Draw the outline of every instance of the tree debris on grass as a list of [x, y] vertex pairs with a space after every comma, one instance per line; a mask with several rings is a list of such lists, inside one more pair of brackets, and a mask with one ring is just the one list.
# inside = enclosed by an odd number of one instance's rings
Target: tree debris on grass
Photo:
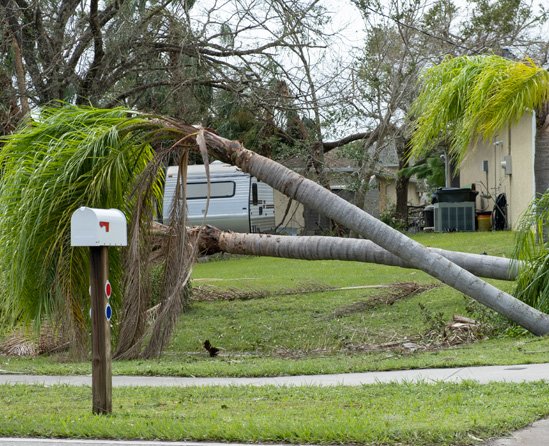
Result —
[[482, 323], [476, 320], [460, 315], [453, 315], [452, 320], [441, 324], [438, 328], [431, 327], [422, 335], [391, 340], [387, 342], [375, 344], [356, 344], [348, 343], [343, 346], [344, 350], [350, 352], [360, 352], [364, 353], [388, 351], [401, 354], [410, 354], [415, 352], [428, 351], [433, 351], [473, 342], [485, 338], [485, 331]]
[[370, 285], [354, 287], [332, 287], [320, 284], [309, 284], [305, 283], [296, 287], [271, 290], [247, 288], [248, 289], [218, 287], [211, 285], [202, 285], [194, 286], [191, 300], [197, 301], [246, 300], [258, 299], [272, 297], [325, 292], [335, 291], [356, 290], [356, 289], [387, 288], [392, 287], [392, 285]]
[[13, 333], [6, 338], [0, 345], [0, 352], [5, 355], [10, 356], [38, 356], [38, 347], [37, 342], [25, 336], [21, 333]]
[[414, 282], [397, 282], [387, 286], [388, 292], [372, 296], [363, 301], [359, 301], [349, 305], [343, 306], [335, 310], [329, 317], [335, 319], [378, 307], [386, 305], [392, 305], [396, 302], [403, 299], [409, 298], [439, 286], [436, 284], [421, 284]]
[[459, 315], [453, 315], [452, 320], [444, 325], [441, 330], [431, 330], [424, 334], [421, 341], [433, 346], [446, 347], [468, 343], [470, 343], [485, 338], [485, 331], [483, 328], [481, 323], [473, 319]]
[[48, 324], [42, 324], [39, 335], [28, 330], [19, 329], [13, 332], [0, 342], [0, 353], [9, 356], [25, 356], [32, 357], [44, 354], [56, 353], [68, 350], [70, 343], [56, 330]]

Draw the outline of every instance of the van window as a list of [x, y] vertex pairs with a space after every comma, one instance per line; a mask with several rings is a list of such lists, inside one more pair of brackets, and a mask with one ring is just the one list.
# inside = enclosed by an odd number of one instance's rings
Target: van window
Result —
[[[231, 181], [225, 181], [221, 182], [210, 182], [210, 198], [227, 198], [235, 196], [235, 182]], [[207, 199], [207, 182], [201, 182], [199, 183], [187, 183], [187, 200], [198, 199]]]
[[258, 205], [258, 188], [257, 183], [253, 183], [252, 186], [252, 205]]

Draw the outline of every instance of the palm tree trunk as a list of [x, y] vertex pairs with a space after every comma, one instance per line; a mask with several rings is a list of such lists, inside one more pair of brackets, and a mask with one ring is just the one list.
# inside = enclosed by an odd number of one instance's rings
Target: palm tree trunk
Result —
[[410, 180], [410, 176], [403, 173], [401, 170], [409, 166], [408, 148], [409, 148], [409, 140], [401, 136], [396, 139], [396, 149], [399, 162], [398, 170], [396, 178], [396, 210], [395, 208], [396, 217], [404, 222], [407, 228], [408, 218], [408, 191]]
[[[416, 268], [413, 264], [408, 263], [368, 240], [320, 236], [293, 237], [264, 234], [252, 234], [225, 232], [213, 227], [209, 226], [200, 231], [200, 250], [209, 254], [224, 252], [235, 254], [277, 257], [310, 260], [339, 260], [381, 264], [409, 268]], [[515, 280], [518, 270], [518, 264], [506, 258], [449, 251], [431, 248], [426, 248], [431, 252], [439, 254], [475, 275], [502, 280]]]
[[237, 166], [293, 199], [322, 213], [370, 240], [409, 263], [503, 315], [537, 335], [549, 334], [549, 316], [529, 306], [510, 295], [483, 281], [439, 254], [431, 251], [381, 222], [360, 209], [322, 187], [279, 164], [246, 149], [238, 142], [227, 140], [209, 132], [204, 132], [210, 153], [219, 159]]

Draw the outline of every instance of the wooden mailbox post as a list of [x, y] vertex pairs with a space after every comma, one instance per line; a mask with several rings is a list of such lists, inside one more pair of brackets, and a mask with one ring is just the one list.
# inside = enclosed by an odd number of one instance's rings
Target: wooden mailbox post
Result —
[[112, 412], [112, 386], [110, 321], [112, 314], [112, 308], [109, 301], [112, 290], [108, 277], [108, 246], [127, 246], [127, 229], [125, 215], [117, 209], [97, 209], [81, 207], [71, 216], [71, 246], [90, 246], [90, 284], [92, 335], [92, 379], [93, 413], [104, 414]]

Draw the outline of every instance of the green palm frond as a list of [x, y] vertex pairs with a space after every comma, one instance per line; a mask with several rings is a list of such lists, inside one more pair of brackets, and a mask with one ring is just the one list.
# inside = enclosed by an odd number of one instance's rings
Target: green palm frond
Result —
[[528, 304], [545, 312], [549, 312], [549, 242], [548, 238], [549, 216], [549, 193], [545, 193], [531, 203], [521, 218], [517, 227], [515, 249], [513, 257], [523, 262], [523, 266], [520, 270], [516, 285], [516, 296]]
[[445, 59], [441, 64], [431, 67], [422, 75], [420, 92], [412, 107], [412, 114], [416, 119], [415, 129], [412, 139], [412, 156], [423, 156], [435, 149], [442, 140], [449, 141], [451, 154], [458, 162], [462, 160], [470, 146], [478, 138], [489, 139], [508, 124], [516, 122], [528, 111], [538, 110], [549, 98], [549, 71], [536, 66], [530, 59], [523, 62], [512, 61], [493, 55], [488, 56], [465, 56]]
[[[42, 110], [38, 119], [2, 141], [4, 145], [0, 154], [1, 177], [0, 182], [0, 241], [2, 248], [0, 259], [0, 274], [4, 291], [3, 321], [30, 320], [39, 321], [42, 315], [58, 311], [70, 311], [74, 323], [82, 323], [85, 304], [88, 298], [88, 251], [82, 248], [74, 249], [70, 247], [70, 216], [79, 207], [118, 208], [130, 217], [135, 198], [132, 194], [138, 177], [155, 155], [150, 143], [157, 127], [149, 117], [122, 108], [107, 110], [66, 106]], [[121, 290], [122, 264], [119, 251], [111, 250], [111, 279], [115, 283], [114, 290]], [[153, 186], [153, 193], [160, 200], [160, 183]]]

